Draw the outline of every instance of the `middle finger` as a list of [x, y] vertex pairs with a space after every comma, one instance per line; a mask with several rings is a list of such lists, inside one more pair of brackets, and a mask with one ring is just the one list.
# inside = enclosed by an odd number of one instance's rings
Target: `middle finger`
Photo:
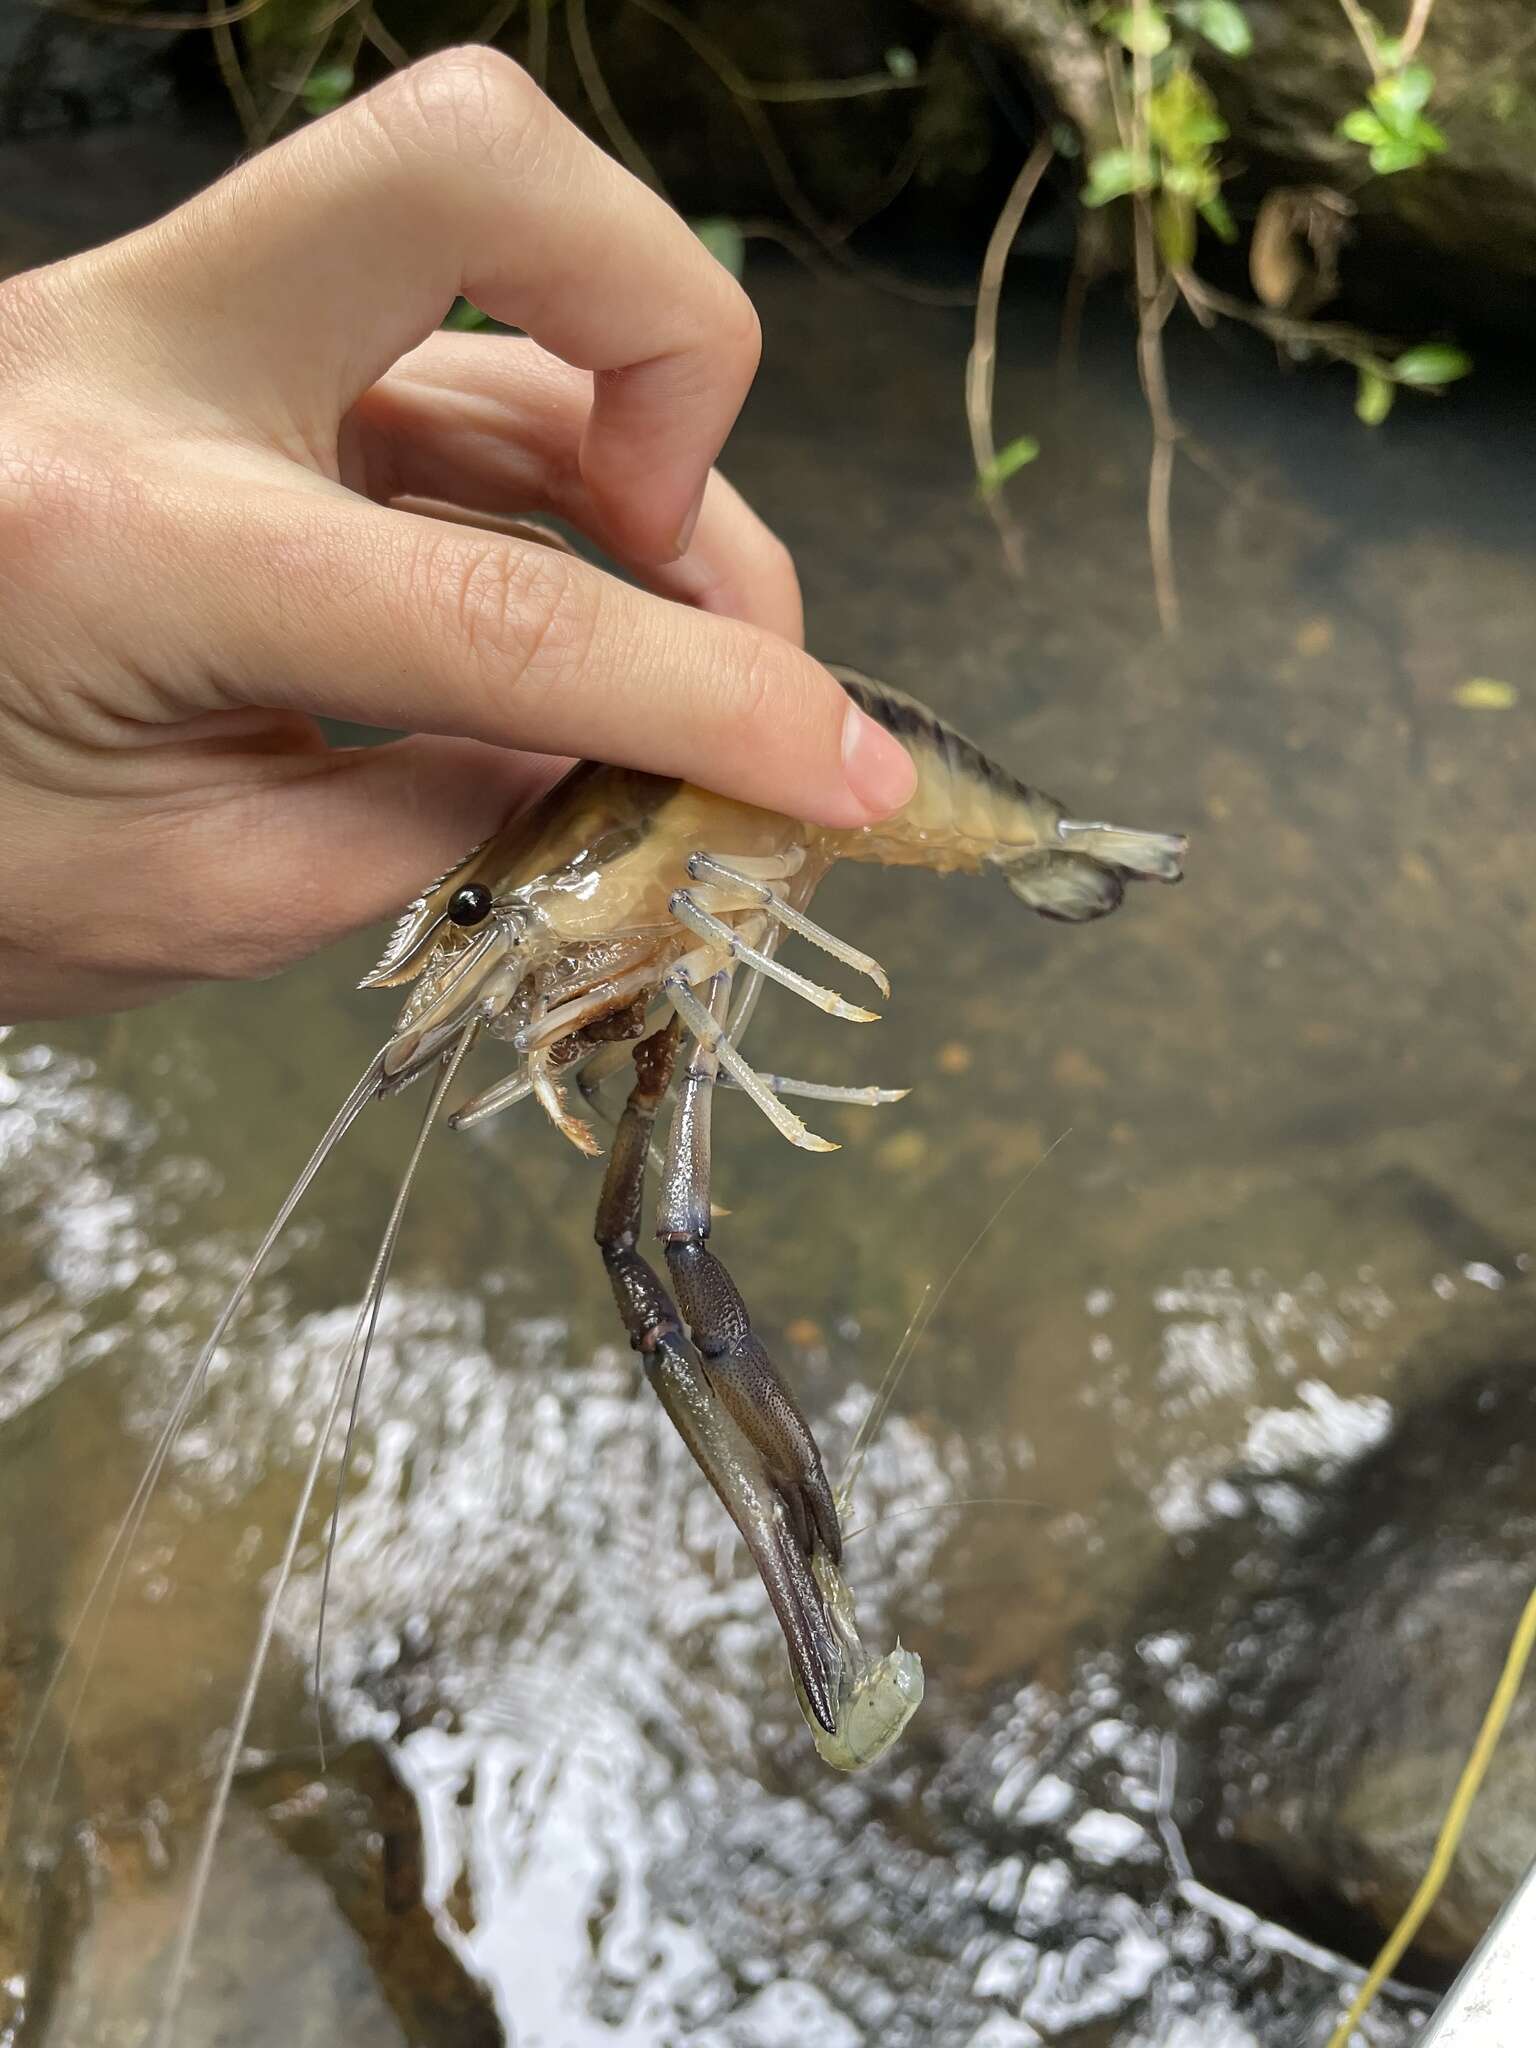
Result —
[[408, 355], [357, 403], [344, 426], [341, 445], [343, 481], [377, 501], [430, 500], [495, 518], [545, 511], [566, 520], [654, 590], [709, 611], [741, 618], [798, 642], [804, 631], [799, 583], [788, 550], [723, 477], [712, 471], [691, 545], [679, 559], [658, 569], [615, 541], [583, 478], [579, 457], [593, 402], [592, 380], [525, 339], [440, 332]]

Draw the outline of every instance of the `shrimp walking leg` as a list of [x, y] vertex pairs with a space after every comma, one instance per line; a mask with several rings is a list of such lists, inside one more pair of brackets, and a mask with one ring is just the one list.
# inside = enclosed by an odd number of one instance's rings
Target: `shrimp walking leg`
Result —
[[[673, 1288], [712, 1387], [739, 1428], [759, 1452], [807, 1555], [818, 1541], [834, 1562], [841, 1556], [841, 1539], [836, 1508], [812, 1432], [753, 1329], [745, 1303], [725, 1267], [710, 1249], [711, 1122], [721, 1041], [699, 1040], [678, 1095], [669, 1137], [657, 1226]], [[719, 1013], [729, 992], [729, 976], [717, 978], [709, 1015]]]
[[598, 1207], [595, 1232], [625, 1329], [665, 1410], [745, 1539], [784, 1635], [793, 1670], [821, 1726], [831, 1734], [838, 1726], [838, 1695], [844, 1655], [807, 1556], [755, 1445], [739, 1429], [694, 1355], [666, 1286], [638, 1249], [644, 1182], [656, 1112], [670, 1082], [680, 1026], [677, 1019], [634, 1049], [636, 1080], [615, 1138]]
[[668, 904], [671, 915], [695, 934], [718, 946], [732, 958], [742, 960], [827, 1013], [846, 1021], [877, 1021], [877, 1014], [852, 1004], [831, 991], [788, 968], [768, 954], [750, 945], [721, 918], [706, 908], [687, 890], [675, 891]]
[[690, 856], [685, 867], [693, 880], [718, 885], [740, 895], [785, 927], [872, 980], [884, 996], [890, 997], [890, 982], [877, 960], [838, 937], [792, 906], [765, 884], [760, 871], [767, 863], [750, 863], [741, 859], [727, 865], [701, 850]]
[[786, 1109], [737, 1051], [722, 1028], [690, 990], [668, 974], [662, 985], [669, 1001], [697, 1040], [713, 1052], [738, 1086], [745, 1091], [780, 1132], [800, 1149], [825, 1152], [838, 1149], [835, 1144], [809, 1131], [800, 1119]]
[[[762, 1085], [779, 1097], [792, 1096], [853, 1106], [879, 1106], [901, 1101], [910, 1093], [910, 1089], [820, 1083], [759, 1071], [757, 1077]], [[723, 1085], [732, 1088], [740, 1087], [732, 1075], [724, 1072], [719, 1078]]]

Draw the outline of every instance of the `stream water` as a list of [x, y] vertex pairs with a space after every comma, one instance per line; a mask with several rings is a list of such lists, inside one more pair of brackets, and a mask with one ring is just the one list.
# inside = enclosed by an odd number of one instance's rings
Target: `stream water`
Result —
[[[1027, 535], [1028, 577], [1014, 583], [973, 491], [961, 397], [968, 317], [758, 260], [767, 360], [727, 466], [798, 553], [814, 648], [909, 688], [1083, 815], [1190, 832], [1189, 879], [1084, 930], [1043, 925], [996, 886], [877, 871], [834, 874], [816, 914], [885, 963], [895, 988], [879, 1026], [853, 1033], [769, 991], [750, 1044], [775, 1069], [914, 1089], [901, 1106], [830, 1114], [836, 1157], [794, 1153], [736, 1096], [717, 1120], [717, 1240], [837, 1467], [913, 1314], [934, 1310], [864, 1468], [849, 1566], [867, 1622], [922, 1652], [929, 1696], [902, 1749], [865, 1779], [826, 1773], [797, 1717], [762, 1590], [619, 1339], [590, 1228], [598, 1175], [530, 1110], [432, 1147], [388, 1293], [340, 1526], [322, 1687], [333, 1769], [319, 1776], [309, 1686], [322, 1524], [302, 1555], [200, 1942], [184, 2039], [204, 2043], [519, 2042], [520, 2048], [1218, 2044], [1322, 2041], [1340, 2007], [1331, 1949], [1371, 1946], [1316, 1896], [1284, 1938], [1182, 1858], [1194, 1719], [1211, 1713], [1256, 1570], [1419, 1396], [1475, 1360], [1496, 1318], [1504, 1349], [1536, 1227], [1532, 927], [1536, 898], [1536, 678], [1528, 412], [1492, 372], [1364, 430], [1342, 378], [1280, 368], [1246, 335], [1180, 336], [1171, 369], [1189, 445], [1174, 504], [1185, 630], [1171, 643], [1155, 627], [1143, 520], [1148, 432], [1121, 310], [1092, 306], [1071, 377], [1056, 368], [1057, 280], [1024, 270], [1004, 313], [998, 434], [1036, 433], [1043, 453], [1009, 490]], [[261, 987], [209, 988], [135, 1016], [8, 1032], [0, 1046], [0, 1710], [14, 1734], [83, 1600], [163, 1414], [227, 1287], [392, 1013], [353, 989], [371, 937]], [[34, 1869], [6, 1923], [10, 1988], [49, 2047], [138, 2041], [181, 1899], [208, 1774], [418, 1103], [365, 1116], [261, 1283], [155, 1502], [79, 1701], [82, 1647], [13, 1786]], [[1419, 2007], [1388, 1999], [1371, 2038], [1407, 2041]], [[1469, 678], [1513, 683], [1509, 709], [1464, 708]], [[1446, 1432], [1448, 1490], [1475, 1497], [1479, 1473]], [[1189, 1610], [1178, 1630], [1148, 1623], [1173, 1584]]]

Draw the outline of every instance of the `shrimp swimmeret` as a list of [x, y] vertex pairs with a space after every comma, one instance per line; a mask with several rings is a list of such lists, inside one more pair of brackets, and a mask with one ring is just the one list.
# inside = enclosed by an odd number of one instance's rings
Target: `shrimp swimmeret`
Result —
[[[795, 1147], [831, 1152], [787, 1104], [794, 1099], [872, 1106], [898, 1101], [906, 1090], [808, 1083], [754, 1069], [740, 1047], [760, 986], [771, 979], [836, 1018], [868, 1022], [873, 1014], [781, 963], [783, 938], [798, 935], [889, 994], [880, 965], [809, 918], [808, 904], [819, 881], [839, 859], [957, 872], [998, 871], [1018, 900], [1048, 919], [1079, 924], [1116, 910], [1131, 880], [1179, 881], [1183, 838], [1070, 819], [1058, 801], [1022, 783], [915, 700], [852, 672], [835, 670], [851, 695], [906, 746], [919, 772], [915, 793], [899, 814], [872, 828], [831, 830], [735, 802], [683, 782], [587, 762], [422, 895], [407, 911], [365, 987], [412, 986], [395, 1030], [342, 1105], [224, 1308], [179, 1396], [91, 1597], [111, 1601], [155, 1484], [252, 1280], [322, 1165], [366, 1103], [437, 1070], [420, 1134], [389, 1218], [305, 1478], [215, 1786], [168, 1986], [161, 2040], [168, 2043], [222, 1821], [265, 1660], [335, 1422], [357, 1395], [417, 1160], [473, 1046], [488, 1039], [509, 1048], [512, 1071], [446, 1117], [462, 1129], [533, 1096], [561, 1132], [586, 1153], [601, 1149], [566, 1097], [571, 1080], [591, 1104], [602, 1081], [632, 1061], [634, 1082], [613, 1140], [597, 1212], [596, 1235], [626, 1331], [659, 1398], [747, 1544], [785, 1639], [796, 1695], [822, 1757], [842, 1770], [866, 1767], [895, 1743], [922, 1698], [922, 1667], [912, 1651], [866, 1652], [839, 1567], [843, 1541], [838, 1507], [802, 1410], [753, 1329], [743, 1298], [711, 1246], [711, 1117], [718, 1083], [742, 1090]], [[657, 1115], [671, 1095], [655, 1225], [670, 1287], [640, 1251], [642, 1201]]]

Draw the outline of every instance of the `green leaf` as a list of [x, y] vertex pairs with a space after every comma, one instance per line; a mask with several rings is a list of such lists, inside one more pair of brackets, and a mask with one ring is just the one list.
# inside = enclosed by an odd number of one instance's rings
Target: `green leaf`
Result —
[[1468, 375], [1473, 367], [1471, 358], [1459, 348], [1445, 344], [1425, 344], [1410, 349], [1399, 356], [1391, 366], [1393, 378], [1399, 383], [1417, 388], [1436, 388]]
[[1170, 271], [1188, 270], [1193, 261], [1196, 243], [1195, 212], [1188, 199], [1165, 189], [1158, 197], [1155, 224], [1157, 244], [1164, 263]]
[[1373, 145], [1369, 154], [1370, 167], [1380, 175], [1389, 175], [1419, 166], [1425, 161], [1425, 150], [1416, 140], [1393, 137], [1389, 137]]
[[894, 46], [885, 50], [884, 57], [885, 68], [892, 78], [905, 82], [917, 77], [918, 61], [913, 51], [905, 46]]
[[1152, 136], [1166, 154], [1190, 160], [1207, 155], [1210, 146], [1226, 138], [1229, 132], [1208, 91], [1186, 66], [1176, 66], [1151, 96], [1149, 107], [1149, 126]]
[[1204, 38], [1229, 57], [1241, 57], [1250, 53], [1252, 46], [1252, 34], [1245, 16], [1235, 0], [1199, 0], [1199, 4], [1192, 10], [1192, 24]]
[[1414, 64], [1379, 79], [1372, 87], [1369, 96], [1372, 104], [1386, 118], [1394, 115], [1405, 121], [1422, 113], [1433, 91], [1434, 81], [1432, 72], [1423, 64]]
[[994, 495], [1012, 476], [1035, 460], [1040, 453], [1038, 441], [1026, 435], [1017, 437], [995, 453], [991, 460], [978, 472], [977, 485], [979, 495], [984, 499]]
[[1514, 708], [1519, 698], [1519, 692], [1515, 686], [1505, 681], [1486, 677], [1474, 677], [1459, 683], [1452, 691], [1452, 699], [1459, 707], [1474, 710], [1506, 710]]
[[739, 222], [728, 217], [712, 217], [695, 220], [692, 224], [695, 234], [714, 257], [736, 278], [740, 279], [744, 267], [745, 241]]
[[1390, 138], [1389, 133], [1378, 115], [1364, 107], [1353, 110], [1338, 123], [1338, 133], [1347, 139], [1362, 144], [1376, 144]]
[[1201, 216], [1222, 242], [1230, 244], [1238, 240], [1238, 230], [1223, 196], [1219, 190], [1199, 203], [1198, 210]]
[[1355, 411], [1364, 424], [1374, 427], [1382, 423], [1391, 411], [1395, 395], [1394, 387], [1388, 379], [1363, 366], [1359, 371], [1359, 379]]
[[473, 331], [488, 324], [490, 316], [462, 297], [456, 300], [442, 324], [445, 329], [456, 331]]
[[1172, 32], [1168, 20], [1159, 8], [1149, 5], [1143, 8], [1125, 7], [1114, 11], [1105, 18], [1104, 28], [1134, 55], [1157, 56], [1168, 48], [1172, 38]]
[[311, 116], [318, 117], [333, 110], [347, 99], [354, 87], [354, 73], [350, 66], [343, 64], [318, 65], [306, 80], [301, 93], [302, 105]]
[[1157, 180], [1150, 160], [1125, 149], [1114, 149], [1097, 154], [1089, 162], [1087, 180], [1081, 194], [1082, 203], [1089, 207], [1101, 206], [1128, 194], [1150, 190]]

